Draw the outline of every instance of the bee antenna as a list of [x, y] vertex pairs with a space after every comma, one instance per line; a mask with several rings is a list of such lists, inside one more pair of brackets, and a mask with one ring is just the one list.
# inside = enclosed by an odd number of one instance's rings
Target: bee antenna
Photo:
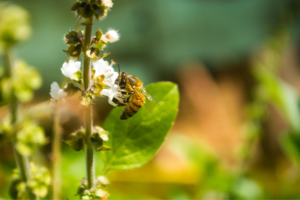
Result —
[[118, 62], [118, 67], [119, 73], [120, 75], [120, 67]]

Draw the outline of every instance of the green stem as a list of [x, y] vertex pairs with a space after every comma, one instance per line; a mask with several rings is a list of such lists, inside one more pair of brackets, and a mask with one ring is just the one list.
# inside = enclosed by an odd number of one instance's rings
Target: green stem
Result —
[[[18, 168], [19, 169], [20, 177], [26, 184], [28, 180], [29, 179], [30, 173], [29, 168], [30, 170], [28, 157], [23, 157], [17, 150], [14, 142], [13, 142], [13, 146], [14, 152], [15, 157]], [[9, 103], [11, 118], [11, 124], [15, 124], [17, 120], [17, 116], [18, 104], [16, 96], [14, 94], [14, 88], [11, 89], [11, 94], [9, 99]], [[13, 76], [13, 72], [12, 68], [13, 66], [11, 49], [7, 48], [5, 51], [6, 66], [7, 66], [6, 76], [11, 79]], [[30, 188], [26, 187], [27, 191], [27, 195], [29, 199], [37, 199], [37, 197], [31, 192]], [[14, 141], [17, 139], [14, 136]]]
[[[93, 147], [90, 140], [92, 129], [92, 106], [88, 106], [85, 110], [84, 119], [85, 117], [85, 127], [86, 155], [86, 171], [88, 187], [89, 189], [94, 187], [94, 180], [95, 176], [94, 171], [94, 152]], [[86, 54], [86, 52], [91, 42], [92, 32], [93, 19], [92, 17], [87, 20], [86, 21], [83, 25], [85, 25], [85, 33], [83, 51], [83, 80], [84, 88], [86, 91], [89, 87], [91, 83], [91, 63], [89, 58]]]

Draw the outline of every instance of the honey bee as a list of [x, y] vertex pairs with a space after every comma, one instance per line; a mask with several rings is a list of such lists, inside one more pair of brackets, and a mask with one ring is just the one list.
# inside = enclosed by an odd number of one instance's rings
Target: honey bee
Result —
[[127, 119], [131, 117], [138, 112], [143, 105], [146, 107], [149, 112], [151, 112], [149, 107], [145, 106], [146, 101], [153, 101], [158, 104], [158, 103], [147, 90], [143, 87], [143, 83], [140, 79], [133, 75], [129, 75], [125, 72], [120, 72], [118, 77], [115, 82], [115, 84], [119, 86], [121, 95], [117, 98], [113, 98], [113, 102], [117, 104], [117, 106], [126, 106], [122, 112], [120, 119], [122, 120]]

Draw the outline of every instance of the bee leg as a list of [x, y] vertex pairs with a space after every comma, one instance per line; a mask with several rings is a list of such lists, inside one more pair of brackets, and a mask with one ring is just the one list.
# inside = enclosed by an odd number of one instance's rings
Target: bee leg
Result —
[[125, 102], [123, 103], [121, 103], [118, 99], [114, 98], [111, 100], [117, 105], [115, 106], [121, 107], [122, 106], [126, 106]]
[[127, 95], [127, 92], [125, 91], [121, 91], [122, 96]]

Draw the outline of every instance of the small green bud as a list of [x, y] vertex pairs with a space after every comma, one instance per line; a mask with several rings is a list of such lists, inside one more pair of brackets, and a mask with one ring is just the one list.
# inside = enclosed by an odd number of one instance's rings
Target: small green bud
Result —
[[91, 8], [91, 5], [89, 3], [83, 2], [82, 2], [79, 8], [78, 10], [77, 8], [77, 11], [78, 15], [83, 17], [84, 18], [91, 18], [89, 17], [93, 16], [93, 12]]
[[108, 141], [108, 132], [106, 131], [102, 128], [98, 126], [96, 126], [93, 128], [93, 132], [91, 137], [90, 138], [92, 144], [96, 151], [106, 151], [111, 150], [111, 148], [103, 143], [105, 142], [103, 141]]
[[65, 141], [66, 143], [72, 147], [75, 151], [79, 151], [83, 150], [84, 146], [84, 138], [83, 140], [84, 133], [82, 131], [79, 131], [72, 133], [67, 141]]
[[97, 152], [98, 150], [98, 149], [102, 147], [103, 143], [103, 139], [100, 137], [99, 133], [96, 132], [95, 134], [94, 132], [90, 138], [91, 141], [93, 146], [94, 147]]
[[3, 98], [6, 102], [9, 102], [12, 95], [11, 95], [13, 91], [12, 88], [13, 90], [13, 81], [11, 79], [7, 78], [2, 78], [4, 79], [0, 80], [0, 87], [1, 91], [0, 91]]
[[94, 82], [93, 93], [96, 95], [100, 97], [102, 96], [101, 93], [101, 91], [105, 88], [105, 84], [103, 82], [104, 78], [105, 80], [105, 76], [106, 75], [102, 74], [101, 75], [96, 77], [96, 78], [93, 79], [95, 83]]
[[95, 16], [98, 21], [103, 15], [104, 17], [104, 10], [102, 6], [102, 8], [100, 7], [96, 4], [92, 4], [92, 9]]
[[86, 187], [82, 185], [80, 185], [77, 190], [77, 192], [75, 196], [78, 195], [81, 197], [84, 195], [84, 191], [86, 190]]
[[85, 106], [89, 106], [91, 104], [94, 97], [94, 94], [91, 92], [87, 92], [85, 95], [81, 96], [81, 104]]
[[43, 198], [44, 197], [48, 194], [48, 187], [49, 187], [51, 182], [51, 178], [50, 173], [47, 168], [38, 166], [31, 162], [30, 165], [30, 178], [27, 183], [28, 187], [32, 190], [32, 193], [39, 197]]
[[19, 6], [14, 5], [6, 3], [1, 3], [0, 6], [0, 47], [6, 48], [11, 46], [19, 42], [21, 42], [29, 38], [29, 37], [31, 33], [31, 29], [29, 23], [29, 13], [25, 10]]
[[103, 34], [101, 30], [98, 30], [95, 35], [96, 39], [99, 41], [101, 38]]
[[104, 50], [102, 49], [106, 46], [106, 42], [105, 44], [104, 42], [100, 40], [101, 41], [99, 41], [95, 43], [94, 42], [94, 46], [100, 50]]
[[104, 84], [102, 83], [103, 84], [96, 83], [95, 85], [94, 83], [93, 93], [97, 96], [102, 97], [101, 92], [104, 88]]
[[11, 115], [9, 113], [8, 115], [4, 117], [0, 123], [0, 136], [10, 131], [11, 131], [12, 127], [11, 119]]
[[81, 3], [80, 2], [76, 2], [72, 5], [71, 10], [71, 11], [75, 11], [80, 7]]
[[80, 55], [82, 50], [82, 44], [78, 44], [75, 46], [71, 46], [67, 49], [69, 50], [64, 50], [62, 51], [66, 52], [69, 57], [79, 58]]
[[46, 144], [48, 142], [45, 136], [44, 130], [39, 126], [33, 122], [31, 121], [26, 121], [24, 124], [22, 129], [17, 133], [16, 148], [21, 155], [26, 156], [30, 156], [35, 150], [41, 146]]
[[105, 77], [104, 73], [103, 75], [102, 73], [101, 75], [94, 78], [94, 81], [97, 83], [102, 83], [104, 81]]
[[92, 80], [94, 76], [96, 71], [93, 67], [91, 70], [91, 78]]
[[87, 56], [94, 61], [98, 60], [99, 58], [100, 50], [98, 48], [90, 47], [89, 48], [86, 53]]
[[9, 194], [12, 199], [18, 199], [19, 195], [19, 190], [17, 188], [18, 185], [22, 182], [21, 179], [17, 178], [19, 179], [15, 179], [13, 178], [11, 182], [11, 184], [9, 188]]
[[99, 126], [95, 126], [93, 129], [93, 133], [98, 133], [99, 135], [103, 140], [104, 141], [108, 141], [109, 140], [108, 136], [108, 132], [104, 130], [104, 129]]
[[81, 83], [83, 78], [82, 73], [81, 71], [76, 71], [78, 72], [73, 73], [70, 78], [71, 78], [72, 81], [79, 83]]
[[81, 42], [78, 32], [74, 31], [71, 31], [65, 35], [64, 38], [65, 43], [69, 45], [75, 45], [80, 42]]

